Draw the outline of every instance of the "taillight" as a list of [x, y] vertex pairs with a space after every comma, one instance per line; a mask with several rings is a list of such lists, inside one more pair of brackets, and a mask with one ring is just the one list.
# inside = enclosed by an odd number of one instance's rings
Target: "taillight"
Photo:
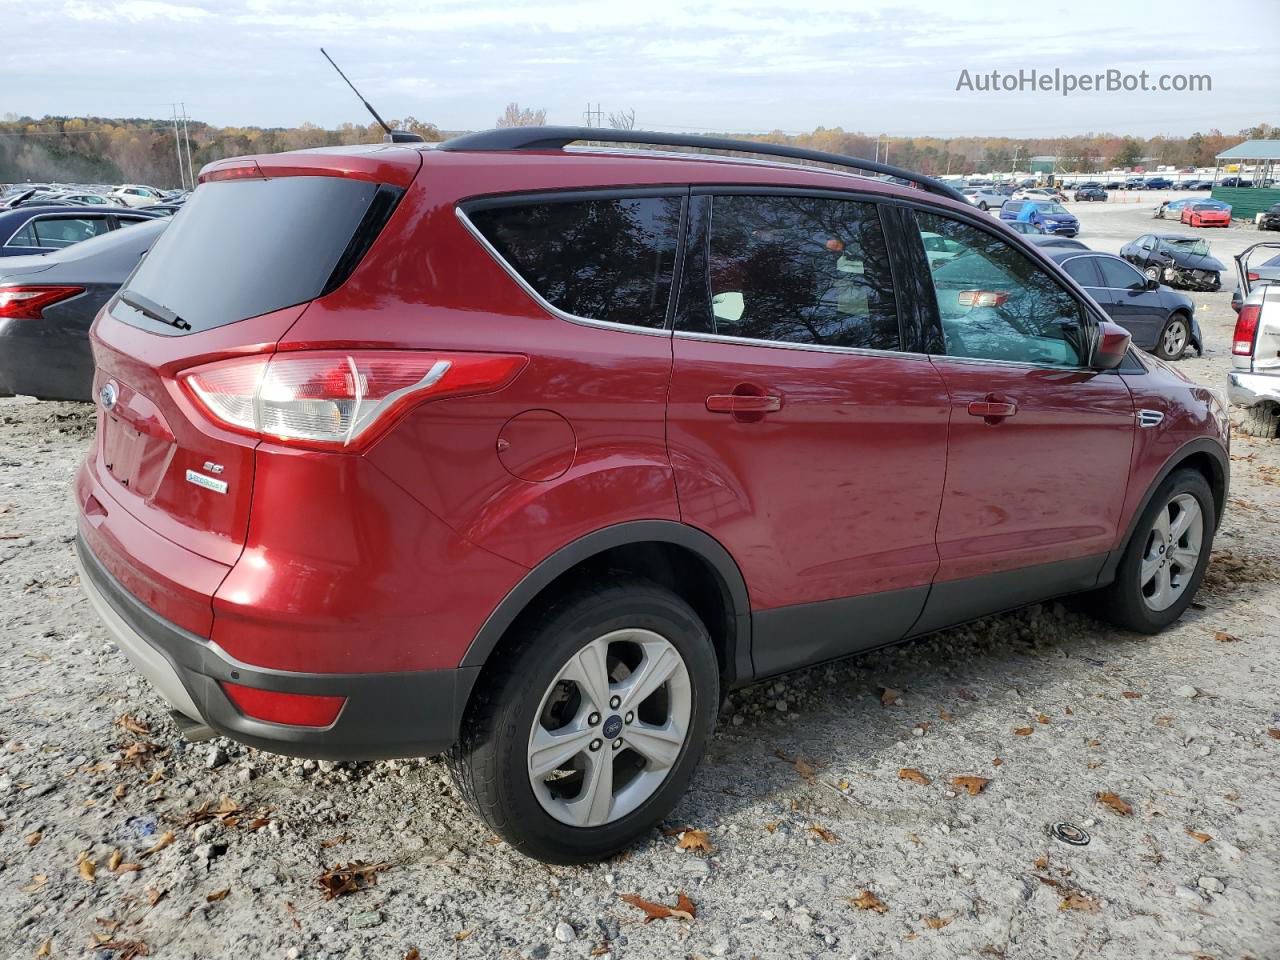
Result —
[[212, 419], [232, 429], [292, 444], [323, 449], [358, 447], [371, 441], [403, 410], [416, 402], [490, 392], [511, 382], [527, 360], [520, 355], [388, 350], [356, 350], [352, 351], [298, 351], [223, 360], [184, 371], [178, 379]]
[[1234, 331], [1232, 353], [1238, 355], [1251, 355], [1260, 317], [1261, 304], [1250, 304], [1244, 306], [1240, 309]]
[[43, 319], [42, 310], [46, 307], [84, 292], [84, 288], [74, 286], [32, 285], [0, 286], [0, 317], [9, 318]]
[[241, 179], [265, 179], [265, 174], [255, 161], [237, 161], [220, 166], [212, 170], [202, 171], [198, 178], [199, 183]]
[[293, 726], [324, 728], [333, 724], [347, 699], [341, 696], [301, 694], [272, 691], [249, 687], [227, 681], [221, 681], [222, 688], [232, 702], [244, 715], [268, 722]]
[[959, 304], [963, 306], [976, 307], [996, 307], [1004, 305], [1009, 300], [1009, 293], [1002, 291], [970, 290], [959, 291], [958, 298]]
[[1257, 273], [1250, 270], [1247, 274], [1247, 279], [1251, 282], [1255, 282], [1260, 279], [1260, 275]]

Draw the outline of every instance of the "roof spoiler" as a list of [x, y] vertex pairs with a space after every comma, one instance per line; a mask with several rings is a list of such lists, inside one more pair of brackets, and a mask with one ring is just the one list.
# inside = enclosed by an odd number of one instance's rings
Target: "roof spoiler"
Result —
[[675, 134], [589, 127], [551, 126], [522, 126], [495, 129], [462, 135], [439, 144], [437, 149], [452, 151], [500, 151], [561, 149], [574, 142], [583, 141], [688, 147], [772, 156], [834, 165], [901, 179], [917, 185], [928, 191], [962, 203], [967, 201], [957, 190], [933, 178], [891, 165], [863, 159], [785, 145], [690, 134]]

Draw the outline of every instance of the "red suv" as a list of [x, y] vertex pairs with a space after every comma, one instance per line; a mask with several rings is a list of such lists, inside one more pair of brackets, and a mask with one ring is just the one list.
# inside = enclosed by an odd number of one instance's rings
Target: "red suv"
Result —
[[[188, 724], [271, 751], [322, 758], [380, 758], [447, 752], [459, 787], [488, 826], [528, 855], [561, 863], [601, 857], [631, 842], [673, 809], [704, 749], [725, 689], [1061, 594], [1090, 591], [1116, 624], [1153, 633], [1181, 615], [1199, 586], [1226, 494], [1228, 425], [1222, 400], [1141, 351], [1050, 258], [937, 182], [883, 165], [763, 144], [612, 131], [608, 139], [824, 160], [830, 167], [668, 152], [566, 147], [601, 130], [516, 127], [429, 146], [398, 143], [222, 160], [205, 167], [195, 194], [94, 324], [98, 438], [76, 480], [83, 587], [118, 642]], [[849, 166], [898, 176], [899, 182], [846, 172]]]

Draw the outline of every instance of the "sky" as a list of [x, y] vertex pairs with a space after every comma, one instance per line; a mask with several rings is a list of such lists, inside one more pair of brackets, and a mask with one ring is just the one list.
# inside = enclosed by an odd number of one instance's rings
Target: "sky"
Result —
[[[0, 114], [168, 117], [172, 101], [183, 101], [190, 117], [220, 126], [286, 126], [368, 121], [363, 109], [318, 51], [323, 45], [384, 117], [431, 121], [445, 131], [491, 127], [509, 101], [547, 110], [548, 123], [581, 124], [589, 102], [608, 112], [635, 109], [638, 127], [673, 131], [806, 132], [820, 125], [873, 134], [1052, 136], [1107, 131], [1147, 136], [1280, 123], [1280, 0], [1232, 0], [1225, 4], [1163, 0], [1155, 4], [994, 0], [911, 3], [805, 0], [800, 3], [709, 0], [690, 5], [656, 0], [607, 3], [469, 0], [0, 0], [0, 23], [9, 42], [0, 47]], [[963, 76], [1034, 69], [1091, 75], [1111, 69], [1137, 75], [1208, 74], [1212, 91], [1085, 92], [956, 90]], [[44, 38], [38, 47], [14, 41], [25, 35]]]

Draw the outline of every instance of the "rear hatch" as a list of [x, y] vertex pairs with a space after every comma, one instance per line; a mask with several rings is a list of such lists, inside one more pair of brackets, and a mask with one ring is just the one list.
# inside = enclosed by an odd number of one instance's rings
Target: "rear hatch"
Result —
[[136, 519], [165, 538], [208, 559], [230, 566], [239, 557], [248, 529], [257, 438], [222, 428], [204, 415], [178, 383], [177, 374], [193, 366], [249, 354], [268, 353], [313, 300], [340, 286], [378, 235], [421, 163], [417, 151], [387, 146], [352, 151], [284, 154], [219, 162], [202, 171], [200, 186], [102, 313], [92, 332], [96, 371], [94, 390], [100, 412], [97, 449], [91, 468], [107, 492]]

